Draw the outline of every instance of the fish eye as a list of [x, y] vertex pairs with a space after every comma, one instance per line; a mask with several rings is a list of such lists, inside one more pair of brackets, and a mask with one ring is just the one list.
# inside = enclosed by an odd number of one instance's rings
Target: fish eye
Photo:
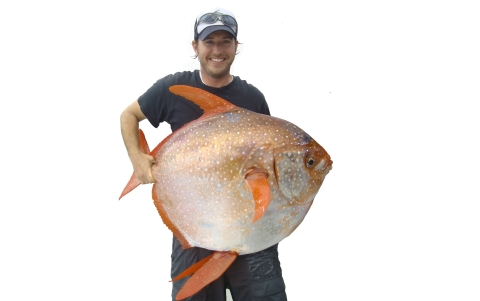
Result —
[[316, 162], [315, 157], [313, 156], [307, 156], [306, 159], [305, 163], [307, 168], [313, 168], [315, 166]]

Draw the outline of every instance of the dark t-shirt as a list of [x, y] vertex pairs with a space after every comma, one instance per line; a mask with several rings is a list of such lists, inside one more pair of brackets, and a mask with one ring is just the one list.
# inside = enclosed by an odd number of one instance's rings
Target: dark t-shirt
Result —
[[[174, 73], [159, 80], [137, 100], [143, 113], [154, 127], [158, 127], [161, 122], [168, 122], [173, 132], [185, 124], [200, 117], [203, 112], [201, 108], [192, 102], [170, 92], [168, 88], [173, 85], [187, 85], [203, 89], [222, 98], [239, 107], [263, 114], [270, 115], [270, 111], [263, 94], [255, 87], [236, 76], [230, 84], [220, 88], [209, 87], [202, 83], [199, 74], [199, 70]], [[217, 279], [199, 292], [195, 296], [199, 298], [225, 298], [225, 286], [227, 282], [234, 297], [244, 300], [254, 298], [251, 294], [260, 294], [272, 300], [286, 301], [285, 286], [278, 257], [277, 244], [262, 251], [246, 255], [239, 256], [231, 267], [225, 272], [224, 276]], [[173, 238], [171, 276], [175, 277], [193, 264], [213, 252], [212, 251], [200, 248], [183, 249], [177, 239]], [[172, 300], [174, 298], [187, 279], [185, 278], [174, 282], [172, 288]], [[268, 269], [263, 268], [268, 265]], [[246, 284], [245, 279], [249, 280]]]
[[270, 115], [269, 109], [264, 96], [257, 88], [236, 76], [230, 84], [220, 88], [211, 87], [203, 84], [200, 78], [199, 70], [179, 72], [160, 79], [139, 98], [138, 102], [143, 113], [154, 127], [158, 127], [161, 122], [166, 122], [170, 124], [172, 132], [176, 130], [185, 124], [200, 117], [203, 113], [202, 109], [192, 102], [172, 93], [168, 90], [171, 85], [187, 85], [203, 89], [222, 98], [239, 107], [244, 108], [259, 113]]

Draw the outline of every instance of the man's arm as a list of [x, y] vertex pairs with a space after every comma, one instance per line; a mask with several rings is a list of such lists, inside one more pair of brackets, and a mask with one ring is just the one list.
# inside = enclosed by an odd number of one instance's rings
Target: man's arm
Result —
[[147, 118], [146, 117], [141, 110], [137, 100], [136, 100], [125, 109], [120, 116], [121, 130], [123, 140], [128, 153], [128, 155], [133, 166], [135, 175], [141, 184], [154, 183], [154, 180], [151, 171], [151, 165], [155, 163], [155, 158], [142, 152], [139, 145], [139, 122]]

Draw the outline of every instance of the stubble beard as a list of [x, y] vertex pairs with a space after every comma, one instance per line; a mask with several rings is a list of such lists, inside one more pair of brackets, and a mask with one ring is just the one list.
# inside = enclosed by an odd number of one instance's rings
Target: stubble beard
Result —
[[230, 68], [233, 62], [231, 62], [224, 68], [220, 70], [216, 69], [217, 68], [212, 68], [208, 66], [208, 61], [207, 63], [203, 62], [201, 62], [202, 68], [203, 66], [203, 71], [209, 76], [215, 79], [220, 79], [230, 73]]

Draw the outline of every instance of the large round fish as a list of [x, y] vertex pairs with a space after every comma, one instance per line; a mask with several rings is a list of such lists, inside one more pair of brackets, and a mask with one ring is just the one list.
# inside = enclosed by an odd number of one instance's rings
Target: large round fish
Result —
[[[200, 284], [191, 284], [192, 288], [186, 288], [188, 281], [177, 296], [177, 301], [187, 297], [219, 276], [238, 255], [260, 251], [279, 242], [291, 234], [303, 220], [332, 165], [329, 154], [312, 137], [297, 126], [283, 119], [257, 113], [237, 107], [223, 99], [200, 89], [187, 86], [171, 86], [170, 91], [194, 102], [204, 110], [202, 117], [187, 124], [167, 137], [150, 154], [156, 158], [156, 164], [152, 166], [152, 174], [155, 180], [152, 193], [155, 204], [164, 222], [179, 240], [184, 248], [197, 247], [218, 251], [210, 260], [222, 266], [222, 272], [215, 271], [212, 280], [199, 279]], [[137, 186], [138, 182], [133, 175], [121, 197]], [[146, 141], [142, 141], [143, 146], [147, 152]]]

